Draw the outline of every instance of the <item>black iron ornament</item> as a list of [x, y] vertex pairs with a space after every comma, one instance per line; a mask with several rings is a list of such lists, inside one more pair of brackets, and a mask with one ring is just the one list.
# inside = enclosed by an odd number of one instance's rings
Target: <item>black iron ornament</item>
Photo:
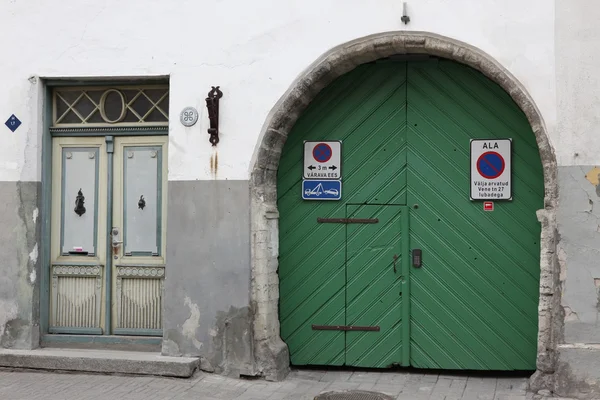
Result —
[[86, 211], [86, 209], [84, 205], [84, 202], [85, 198], [82, 192], [81, 188], [80, 188], [76, 197], [75, 203], [75, 207], [74, 209], [75, 213], [81, 217]]
[[210, 127], [208, 130], [210, 137], [209, 141], [214, 147], [219, 141], [219, 100], [224, 94], [219, 90], [219, 86], [213, 87], [209, 92], [206, 101], [208, 112]]
[[143, 195], [141, 195], [139, 200], [138, 203], [138, 208], [143, 210], [145, 208], [146, 204], [145, 200]]

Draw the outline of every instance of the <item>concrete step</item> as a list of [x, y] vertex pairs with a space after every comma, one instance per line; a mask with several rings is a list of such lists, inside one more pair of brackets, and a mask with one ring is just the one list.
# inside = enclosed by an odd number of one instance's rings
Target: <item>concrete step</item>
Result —
[[109, 373], [168, 376], [173, 377], [190, 377], [198, 366], [199, 358], [175, 357], [162, 356], [158, 353], [108, 350], [72, 349], [42, 348], [41, 349], [29, 350], [0, 349], [0, 367], [86, 372]]

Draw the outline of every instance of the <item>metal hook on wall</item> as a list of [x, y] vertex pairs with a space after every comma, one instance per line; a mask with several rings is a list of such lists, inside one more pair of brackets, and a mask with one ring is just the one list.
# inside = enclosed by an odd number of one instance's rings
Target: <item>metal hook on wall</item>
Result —
[[206, 101], [208, 112], [209, 119], [210, 123], [210, 127], [208, 130], [210, 137], [209, 141], [214, 147], [219, 141], [219, 100], [223, 95], [218, 86], [212, 86], [212, 88], [209, 92]]
[[410, 22], [410, 18], [407, 14], [407, 3], [405, 2], [403, 2], [403, 14], [401, 18], [401, 20], [405, 25], [409, 23]]

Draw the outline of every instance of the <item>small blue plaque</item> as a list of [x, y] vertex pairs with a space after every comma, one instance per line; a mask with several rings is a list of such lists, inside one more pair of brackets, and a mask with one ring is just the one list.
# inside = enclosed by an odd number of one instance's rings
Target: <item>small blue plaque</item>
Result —
[[302, 198], [305, 200], [340, 200], [342, 195], [341, 191], [342, 187], [342, 182], [338, 180], [303, 180], [302, 187]]
[[6, 126], [13, 132], [15, 132], [17, 128], [21, 125], [21, 122], [13, 113], [5, 123]]

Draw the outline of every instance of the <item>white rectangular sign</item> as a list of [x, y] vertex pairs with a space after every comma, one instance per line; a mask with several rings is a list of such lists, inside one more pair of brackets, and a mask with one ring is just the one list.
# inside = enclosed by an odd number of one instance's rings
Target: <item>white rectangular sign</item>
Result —
[[512, 200], [512, 184], [511, 180], [512, 170], [511, 160], [512, 150], [512, 139], [472, 139], [470, 145], [470, 150], [471, 168], [470, 173], [471, 187], [470, 196], [471, 200]]
[[316, 179], [321, 180], [325, 179], [332, 180], [341, 180], [341, 141], [304, 141], [304, 164], [303, 179]]

